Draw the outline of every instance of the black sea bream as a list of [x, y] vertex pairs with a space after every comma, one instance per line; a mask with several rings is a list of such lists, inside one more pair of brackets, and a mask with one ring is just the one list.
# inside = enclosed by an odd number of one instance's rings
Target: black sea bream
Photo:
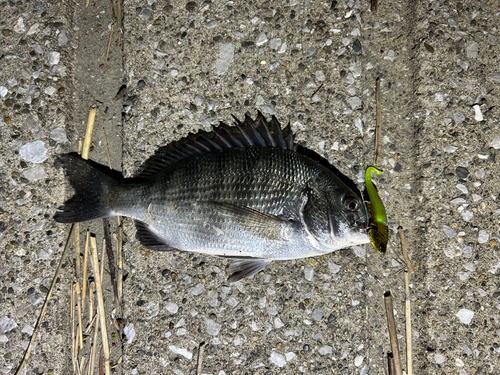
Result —
[[59, 160], [76, 192], [56, 213], [55, 221], [67, 223], [85, 221], [113, 216], [125, 216], [135, 220], [139, 239], [145, 247], [156, 250], [178, 250], [195, 252], [229, 258], [231, 263], [228, 269], [230, 282], [253, 275], [274, 260], [286, 260], [323, 255], [349, 246], [369, 243], [366, 230], [370, 214], [355, 186], [348, 187], [348, 180], [323, 159], [307, 156], [315, 154], [296, 145], [289, 126], [282, 130], [275, 117], [269, 122], [259, 113], [255, 121], [247, 115], [243, 123], [237, 120], [234, 128], [223, 124], [210, 133], [202, 132], [165, 147], [146, 162], [136, 179], [117, 181], [74, 154], [63, 155]]

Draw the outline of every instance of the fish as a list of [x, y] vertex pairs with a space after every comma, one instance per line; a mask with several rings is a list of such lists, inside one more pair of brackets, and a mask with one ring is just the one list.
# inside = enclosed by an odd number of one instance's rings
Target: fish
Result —
[[368, 229], [368, 235], [371, 243], [375, 250], [381, 253], [385, 253], [387, 250], [387, 246], [389, 238], [388, 223], [386, 212], [382, 201], [378, 194], [378, 192], [371, 179], [371, 173], [373, 172], [378, 175], [380, 175], [384, 173], [374, 167], [367, 167], [365, 174], [365, 181], [366, 189], [370, 202], [368, 203], [368, 207], [371, 213]]
[[243, 122], [234, 116], [233, 127], [222, 123], [211, 132], [202, 131], [161, 148], [145, 162], [133, 179], [114, 178], [106, 168], [84, 160], [74, 153], [62, 155], [56, 163], [61, 166], [76, 194], [61, 206], [53, 218], [61, 223], [81, 222], [115, 216], [129, 217], [135, 221], [138, 239], [145, 248], [161, 251], [175, 250], [200, 253], [229, 259], [227, 270], [231, 282], [251, 277], [275, 260], [287, 260], [319, 256], [344, 248], [369, 243], [367, 231], [370, 213], [356, 185], [317, 154], [296, 143], [290, 125], [282, 129], [275, 116], [269, 121], [259, 112], [255, 120], [247, 113]]

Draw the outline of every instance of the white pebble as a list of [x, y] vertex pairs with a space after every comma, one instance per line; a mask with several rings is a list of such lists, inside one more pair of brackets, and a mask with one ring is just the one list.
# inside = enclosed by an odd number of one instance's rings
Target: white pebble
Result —
[[261, 33], [258, 38], [255, 45], [260, 46], [264, 44], [268, 41], [267, 35], [265, 33]]
[[317, 71], [316, 71], [315, 75], [317, 80], [320, 81], [325, 81], [326, 77], [323, 71], [324, 70], [319, 70]]
[[282, 42], [281, 38], [274, 38], [270, 40], [270, 47], [274, 50], [278, 49], [281, 46]]
[[1, 97], [5, 97], [8, 93], [8, 89], [4, 86], [0, 86], [0, 95]]
[[435, 94], [435, 101], [442, 102], [444, 100], [444, 96], [442, 92], [438, 92], [436, 93]]
[[461, 358], [456, 358], [455, 361], [455, 365], [458, 367], [464, 367], [464, 363], [463, 360], [459, 359]]
[[328, 262], [329, 269], [332, 274], [336, 274], [340, 271], [341, 267], [341, 265], [338, 265], [333, 262]]
[[285, 354], [286, 361], [288, 362], [292, 360], [296, 357], [296, 354], [293, 352], [289, 352]]
[[472, 194], [473, 201], [476, 202], [482, 199], [482, 197], [480, 195], [476, 194]]
[[318, 322], [322, 319], [324, 314], [323, 310], [319, 309], [315, 309], [312, 314], [312, 318], [316, 321]]
[[359, 257], [360, 258], [365, 258], [366, 256], [366, 248], [361, 246], [354, 246], [351, 248], [353, 248], [355, 255]]
[[490, 147], [493, 147], [495, 149], [500, 149], [500, 136], [496, 136], [490, 144]]
[[443, 149], [445, 152], [451, 153], [455, 152], [458, 148], [459, 147], [448, 145], [446, 146], [444, 146]]
[[281, 368], [285, 366], [286, 364], [286, 360], [284, 356], [276, 352], [272, 352], [271, 356], [270, 357], [270, 362], [277, 366]]
[[463, 265], [465, 269], [467, 269], [469, 271], [474, 272], [476, 271], [476, 267], [474, 263], [470, 262], [468, 262]]
[[4, 332], [2, 333], [6, 333], [17, 327], [17, 323], [12, 319], [7, 317], [8, 316], [5, 316], [0, 319], [0, 330]]
[[233, 62], [234, 54], [234, 45], [231, 43], [220, 44], [219, 53], [219, 57], [216, 62], [216, 71], [218, 75], [224, 74], [228, 69], [229, 65]]
[[26, 29], [24, 24], [24, 20], [21, 16], [14, 24], [13, 30], [17, 33], [21, 33], [25, 32]]
[[60, 59], [60, 53], [55, 51], [53, 51], [48, 53], [48, 60], [50, 65], [55, 65], [59, 63]]
[[362, 363], [364, 359], [364, 357], [360, 355], [359, 355], [355, 357], [354, 363], [356, 367], [359, 367]]
[[467, 187], [463, 184], [457, 184], [457, 186], [456, 186], [458, 190], [459, 190], [464, 194], [468, 194], [468, 191]]
[[180, 355], [188, 359], [189, 360], [191, 360], [193, 355], [192, 354], [189, 350], [175, 347], [175, 346], [172, 345], [168, 348], [175, 354]]
[[476, 41], [469, 41], [466, 48], [466, 53], [468, 58], [473, 58], [471, 59], [477, 58], [478, 55], [479, 45]]
[[456, 237], [457, 233], [454, 229], [446, 225], [443, 225], [443, 230], [447, 237], [451, 239]]
[[23, 176], [30, 181], [33, 181], [46, 178], [47, 176], [43, 167], [41, 166], [35, 166], [37, 167], [29, 168], [23, 171]]
[[127, 343], [130, 344], [131, 344], [135, 336], [135, 332], [134, 325], [135, 324], [131, 323], [126, 326], [125, 326], [123, 331], [127, 339]]
[[463, 212], [462, 213], [462, 219], [467, 222], [468, 222], [472, 219], [474, 215], [472, 211], [467, 210]]
[[195, 296], [201, 295], [204, 291], [205, 289], [204, 284], [200, 283], [198, 283], [195, 287], [191, 289], [191, 294], [193, 294]]
[[354, 111], [362, 106], [362, 101], [359, 97], [355, 96], [349, 98], [349, 104]]
[[333, 348], [331, 346], [327, 345], [322, 347], [319, 350], [319, 354], [325, 356], [323, 355], [327, 355], [333, 353]]
[[445, 362], [446, 360], [444, 356], [440, 354], [436, 354], [434, 357], [435, 361], [437, 364], [441, 364]]
[[279, 54], [285, 53], [287, 50], [287, 45], [286, 40], [281, 46], [279, 50], [278, 51]]
[[484, 230], [480, 230], [479, 232], [478, 239], [478, 243], [483, 244], [487, 242], [488, 242], [489, 238], [489, 234], [488, 232]]
[[477, 121], [483, 121], [484, 118], [483, 117], [480, 106], [477, 104], [476, 103], [473, 107], [475, 112], [474, 119]]
[[460, 320], [463, 324], [465, 324], [469, 325], [474, 315], [474, 312], [470, 310], [466, 309], [461, 309], [456, 315]]
[[278, 317], [277, 316], [274, 320], [274, 327], [277, 329], [281, 328], [285, 325], [282, 320]]
[[168, 302], [165, 308], [166, 308], [166, 310], [172, 314], [176, 314], [178, 310], [178, 305], [176, 303], [172, 302]]
[[312, 281], [313, 279], [314, 274], [314, 270], [312, 266], [308, 265], [306, 265], [304, 271], [304, 276], [307, 281]]
[[47, 159], [47, 150], [44, 145], [44, 142], [39, 140], [32, 142], [28, 143], [22, 146], [19, 151], [20, 156], [26, 161], [34, 163], [41, 163]]
[[46, 94], [50, 96], [51, 96], [55, 93], [57, 89], [55, 87], [51, 86], [47, 86], [44, 90], [45, 94]]
[[27, 35], [29, 36], [30, 35], [34, 34], [39, 31], [38, 30], [40, 24], [37, 22], [33, 24], [28, 30], [26, 34]]
[[33, 327], [29, 325], [25, 325], [22, 330], [21, 332], [24, 333], [26, 333], [31, 336], [33, 334], [34, 330], [34, 328]]
[[276, 115], [277, 113], [276, 109], [273, 106], [269, 105], [264, 105], [262, 108], [262, 112], [265, 113], [272, 115]]
[[50, 134], [50, 138], [58, 143], [64, 143], [68, 142], [66, 131], [62, 128], [56, 128], [52, 130]]
[[205, 318], [205, 323], [207, 327], [207, 333], [213, 336], [217, 336], [218, 335], [220, 331], [222, 326], [221, 324], [217, 323], [211, 319], [207, 318]]

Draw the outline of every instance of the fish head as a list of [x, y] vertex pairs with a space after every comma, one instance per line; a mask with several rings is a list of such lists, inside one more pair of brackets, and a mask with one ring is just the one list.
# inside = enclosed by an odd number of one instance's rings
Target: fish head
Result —
[[359, 193], [358, 193], [337, 181], [333, 181], [336, 183], [324, 183], [318, 184], [314, 187], [309, 189], [307, 197], [303, 199], [303, 204], [301, 216], [304, 226], [311, 240], [312, 245], [325, 252], [331, 252], [343, 248], [368, 242], [367, 230], [370, 219], [370, 213]]

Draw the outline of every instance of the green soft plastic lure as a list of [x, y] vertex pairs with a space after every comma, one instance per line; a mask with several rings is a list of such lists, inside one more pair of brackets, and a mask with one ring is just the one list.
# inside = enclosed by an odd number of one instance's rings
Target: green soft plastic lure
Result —
[[371, 217], [368, 229], [368, 233], [370, 241], [375, 250], [385, 254], [387, 249], [388, 239], [388, 225], [387, 218], [384, 206], [379, 196], [376, 188], [371, 181], [371, 171], [378, 175], [384, 173], [374, 167], [367, 167], [365, 175], [365, 180], [366, 188], [370, 201], [368, 205], [371, 212]]

